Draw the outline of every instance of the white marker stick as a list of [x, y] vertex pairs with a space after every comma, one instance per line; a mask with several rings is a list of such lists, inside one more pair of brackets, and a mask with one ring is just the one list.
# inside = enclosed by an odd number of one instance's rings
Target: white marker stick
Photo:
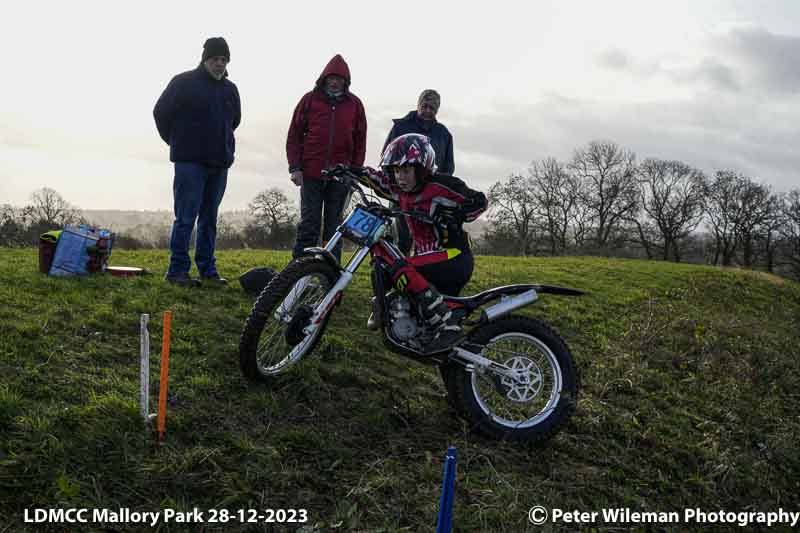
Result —
[[142, 314], [140, 320], [140, 406], [141, 414], [146, 423], [149, 418], [149, 362], [150, 344], [149, 333], [147, 327], [149, 319], [149, 314]]

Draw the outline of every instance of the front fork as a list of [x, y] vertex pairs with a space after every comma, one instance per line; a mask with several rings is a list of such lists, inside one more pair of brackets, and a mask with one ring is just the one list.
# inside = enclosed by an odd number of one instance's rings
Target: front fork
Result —
[[[308, 325], [303, 330], [304, 334], [309, 335], [313, 334], [336, 303], [340, 300], [344, 290], [351, 282], [354, 274], [368, 254], [370, 250], [370, 246], [362, 246], [359, 250], [355, 252], [342, 272], [334, 285], [327, 293], [323, 299], [316, 307]], [[325, 247], [325, 251], [332, 251], [342, 236], [341, 232], [336, 231]], [[285, 299], [283, 305], [290, 309], [294, 301], [287, 302]], [[287, 299], [292, 296], [291, 292]]]

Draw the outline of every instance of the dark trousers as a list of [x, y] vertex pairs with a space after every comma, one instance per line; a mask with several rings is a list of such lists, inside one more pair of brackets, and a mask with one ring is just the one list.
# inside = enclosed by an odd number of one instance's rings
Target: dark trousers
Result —
[[[414, 266], [417, 272], [421, 275], [442, 294], [450, 296], [458, 296], [463, 288], [469, 281], [474, 269], [474, 259], [471, 251], [468, 249], [455, 257], [444, 261]], [[407, 259], [413, 266], [415, 257], [412, 257]]]
[[175, 163], [175, 173], [173, 185], [175, 218], [170, 239], [170, 249], [171, 253], [168, 275], [175, 275], [190, 272], [191, 264], [188, 252], [192, 231], [197, 221], [197, 231], [195, 247], [195, 261], [200, 276], [212, 276], [217, 274], [214, 254], [216, 237], [218, 210], [226, 188], [227, 178], [227, 169], [208, 167], [204, 165], [192, 163]]
[[392, 286], [401, 291], [409, 293], [413, 296], [424, 292], [432, 286], [442, 294], [450, 296], [457, 296], [470, 279], [474, 268], [474, 260], [470, 249], [463, 250], [454, 257], [449, 254], [458, 250], [452, 249], [448, 251], [440, 251], [428, 253], [420, 256], [407, 257], [401, 260], [395, 261], [388, 254], [379, 252], [381, 258], [390, 265], [390, 281]]
[[[349, 191], [347, 186], [336, 181], [304, 178], [301, 188], [301, 219], [298, 225], [295, 245], [293, 249], [293, 257], [298, 257], [304, 248], [320, 246], [320, 229], [322, 225], [322, 244], [327, 243], [341, 222], [341, 217]], [[341, 241], [333, 252], [338, 260], [341, 256]]]

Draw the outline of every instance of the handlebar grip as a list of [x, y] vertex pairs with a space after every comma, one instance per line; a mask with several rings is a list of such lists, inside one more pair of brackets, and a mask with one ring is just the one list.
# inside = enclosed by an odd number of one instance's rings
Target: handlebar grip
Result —
[[364, 172], [364, 168], [362, 167], [339, 164], [335, 166], [326, 168], [322, 170], [322, 176], [329, 176], [334, 178], [344, 176], [348, 173], [355, 175], [359, 175]]

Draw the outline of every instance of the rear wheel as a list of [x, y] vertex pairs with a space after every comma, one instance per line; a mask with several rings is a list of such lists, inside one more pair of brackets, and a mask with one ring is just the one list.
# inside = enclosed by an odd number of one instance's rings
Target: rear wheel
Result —
[[318, 328], [310, 335], [305, 334], [304, 328], [309, 325], [314, 309], [322, 300], [338, 279], [338, 271], [322, 259], [309, 257], [295, 260], [271, 280], [256, 301], [242, 331], [239, 350], [241, 370], [248, 379], [262, 381], [282, 373], [314, 349], [324, 331], [331, 313], [326, 316]]
[[558, 334], [541, 321], [532, 318], [511, 316], [478, 328], [470, 336], [469, 342], [484, 346], [481, 355], [516, 372], [516, 377], [498, 376], [489, 372], [469, 371], [462, 365], [452, 362], [443, 367], [446, 385], [452, 402], [460, 407], [459, 413], [472, 422], [477, 430], [493, 438], [527, 442], [542, 441], [551, 438], [567, 421], [575, 409], [578, 388], [576, 367], [570, 351]]

